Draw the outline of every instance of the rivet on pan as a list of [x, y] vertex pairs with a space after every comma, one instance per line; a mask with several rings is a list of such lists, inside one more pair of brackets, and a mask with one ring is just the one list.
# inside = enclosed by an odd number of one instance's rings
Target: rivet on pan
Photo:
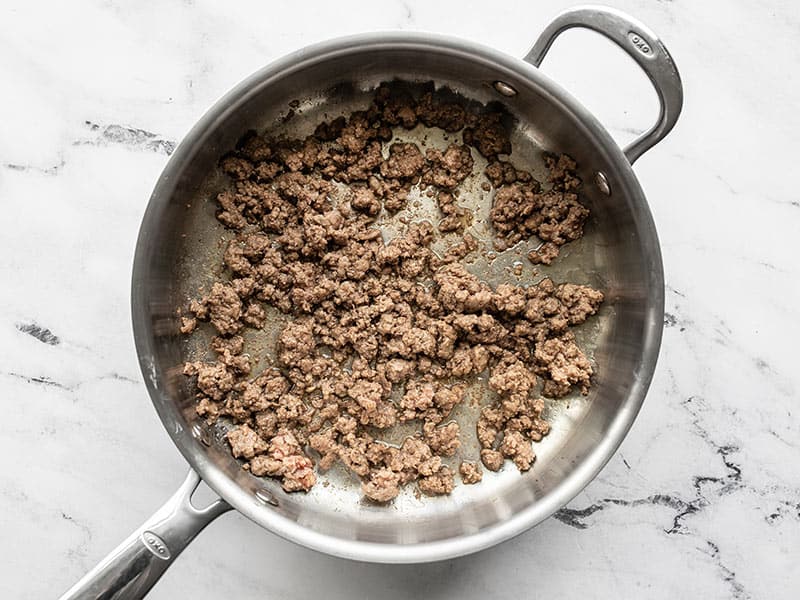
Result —
[[602, 171], [598, 171], [595, 175], [595, 183], [599, 190], [605, 195], [610, 196], [611, 192], [609, 184], [606, 175]]
[[255, 492], [255, 497], [264, 504], [268, 504], [274, 506], [278, 506], [278, 502], [271, 492], [265, 489], [261, 489]]
[[199, 424], [194, 424], [191, 429], [193, 436], [206, 446], [210, 446], [211, 444], [208, 434]]
[[517, 90], [509, 84], [502, 81], [494, 81], [493, 86], [497, 92], [504, 96], [508, 97], [512, 97], [518, 94]]

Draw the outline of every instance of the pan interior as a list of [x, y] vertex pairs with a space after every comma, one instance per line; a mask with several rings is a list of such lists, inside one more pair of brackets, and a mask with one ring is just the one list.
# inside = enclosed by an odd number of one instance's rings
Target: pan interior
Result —
[[[622, 427], [621, 436], [637, 410], [652, 369], [645, 351], [647, 336], [658, 311], [660, 258], [647, 253], [656, 238], [638, 185], [620, 172], [618, 157], [538, 79], [532, 79], [484, 57], [441, 47], [385, 47], [378, 45], [295, 62], [290, 68], [261, 72], [204, 117], [202, 135], [189, 136], [167, 169], [170, 179], [157, 187], [140, 238], [148, 264], [146, 279], [133, 282], [145, 294], [154, 355], [141, 358], [159, 382], [153, 400], [184, 454], [230, 502], [264, 525], [274, 524], [275, 513], [319, 534], [340, 539], [393, 544], [411, 544], [446, 540], [492, 527], [537, 504], [550, 505], [538, 518], [543, 518], [587, 482], [565, 487], [592, 454], [605, 453], [598, 465], [610, 456], [609, 431]], [[193, 390], [181, 373], [183, 361], [204, 359], [212, 331], [205, 326], [189, 337], [179, 335], [176, 311], [221, 276], [221, 255], [232, 234], [216, 221], [214, 196], [229, 183], [216, 169], [216, 162], [249, 128], [287, 139], [307, 136], [319, 122], [368, 107], [378, 83], [399, 80], [417, 95], [428, 88], [464, 103], [501, 102], [508, 112], [513, 144], [512, 162], [543, 180], [542, 151], [565, 152], [576, 158], [583, 185], [580, 198], [592, 211], [583, 239], [565, 246], [552, 266], [532, 266], [524, 256], [539, 242], [530, 240], [495, 256], [484, 254], [465, 266], [493, 285], [505, 281], [530, 285], [543, 277], [591, 285], [605, 292], [607, 299], [600, 313], [575, 330], [580, 344], [594, 362], [596, 374], [589, 396], [574, 395], [548, 402], [546, 414], [553, 431], [534, 447], [538, 458], [531, 471], [521, 475], [509, 461], [498, 474], [484, 470], [484, 481], [476, 486], [457, 485], [450, 497], [420, 497], [411, 486], [386, 507], [362, 500], [357, 478], [337, 465], [307, 494], [286, 494], [274, 480], [256, 478], [241, 469], [224, 442], [225, 422], [208, 428], [194, 413]], [[469, 231], [491, 248], [492, 231], [487, 218], [493, 192], [482, 190], [484, 160], [473, 148], [474, 172], [462, 185], [459, 203], [475, 210], [475, 220]], [[490, 400], [480, 385], [453, 415], [462, 425], [461, 448], [450, 464], [479, 458], [474, 426], [479, 408]], [[274, 311], [264, 331], [246, 331], [246, 350], [255, 358], [254, 373], [263, 368], [286, 317]], [[461, 137], [420, 126], [410, 131], [396, 130], [396, 139], [439, 149]], [[415, 191], [403, 216], [418, 220], [436, 218], [430, 200]], [[598, 170], [605, 172], [613, 192], [607, 197], [593, 183]], [[519, 92], [513, 98], [499, 95], [493, 83], [501, 79]], [[386, 239], [401, 227], [396, 218], [380, 221]]]

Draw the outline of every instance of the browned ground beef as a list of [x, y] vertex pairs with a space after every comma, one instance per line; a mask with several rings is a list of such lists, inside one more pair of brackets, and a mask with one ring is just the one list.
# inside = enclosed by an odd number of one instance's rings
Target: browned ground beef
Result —
[[[575, 388], [588, 392], [593, 368], [569, 329], [596, 313], [604, 294], [587, 286], [543, 280], [528, 287], [506, 283], [493, 288], [465, 268], [461, 261], [479, 248], [475, 239], [465, 232], [473, 216], [457, 203], [458, 188], [473, 170], [472, 146], [491, 161], [484, 174], [496, 189], [491, 216], [499, 250], [536, 234], [544, 243], [530, 260], [547, 263], [556, 258], [560, 246], [581, 236], [588, 211], [578, 200], [576, 165], [568, 156], [546, 156], [550, 177], [544, 185], [500, 156], [512, 153], [501, 112], [470, 113], [457, 103], [440, 102], [429, 93], [416, 100], [380, 87], [370, 108], [321, 124], [307, 139], [275, 141], [251, 132], [219, 164], [232, 182], [217, 198], [219, 220], [235, 233], [224, 252], [225, 275], [202, 297], [191, 302], [180, 326], [188, 335], [204, 320], [217, 332], [211, 346], [217, 360], [186, 363], [184, 373], [194, 378], [198, 414], [211, 423], [224, 416], [233, 423], [226, 436], [232, 452], [254, 476], [278, 477], [286, 491], [310, 490], [320, 473], [339, 461], [361, 478], [363, 495], [387, 503], [412, 481], [426, 495], [450, 494], [454, 486], [454, 470], [442, 460], [459, 452], [461, 428], [474, 426], [481, 454], [457, 468], [464, 484], [475, 484], [483, 478], [478, 458], [488, 470], [498, 471], [508, 458], [523, 472], [536, 460], [532, 445], [550, 431], [543, 417], [544, 396], [562, 397]], [[442, 218], [437, 230], [428, 222], [411, 223], [387, 244], [374, 222], [381, 213], [402, 210], [414, 185], [426, 186], [436, 198]], [[254, 376], [241, 331], [265, 326], [266, 304], [290, 316], [277, 339], [274, 364]], [[463, 143], [423, 151], [412, 143], [389, 143], [395, 127], [412, 128], [420, 123], [452, 133], [463, 130]], [[458, 425], [449, 415], [464, 400], [466, 386], [485, 372], [493, 402], [483, 408], [476, 423]], [[396, 446], [375, 439], [375, 435], [405, 421], [418, 424], [418, 433]], [[440, 257], [432, 252], [431, 243], [443, 232], [458, 232], [462, 237]]]

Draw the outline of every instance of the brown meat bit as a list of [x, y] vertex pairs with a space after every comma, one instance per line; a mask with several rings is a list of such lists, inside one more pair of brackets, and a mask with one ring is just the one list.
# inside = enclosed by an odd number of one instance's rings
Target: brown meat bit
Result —
[[261, 162], [256, 165], [253, 171], [253, 175], [256, 181], [260, 183], [267, 183], [272, 181], [277, 175], [283, 171], [283, 167], [279, 163], [268, 161], [264, 162]]
[[442, 386], [434, 393], [434, 402], [437, 413], [426, 415], [426, 419], [435, 423], [439, 422], [443, 419], [447, 417], [455, 406], [463, 401], [466, 388], [464, 385], [454, 385], [450, 387]]
[[225, 254], [223, 258], [227, 267], [237, 275], [248, 275], [252, 274], [254, 270], [252, 264], [245, 255], [244, 249], [238, 240], [233, 240], [225, 250]]
[[600, 305], [604, 299], [603, 293], [599, 291], [587, 286], [566, 283], [558, 286], [555, 295], [567, 309], [567, 315], [570, 325], [576, 325], [585, 322], [588, 317], [596, 313]]
[[393, 143], [389, 149], [389, 158], [384, 161], [380, 166], [380, 172], [384, 178], [397, 179], [416, 179], [421, 173], [424, 163], [423, 157], [419, 149], [415, 144], [409, 143]]
[[544, 156], [545, 164], [549, 171], [548, 181], [552, 183], [554, 188], [561, 191], [577, 190], [581, 183], [575, 172], [577, 166], [574, 160], [566, 154], [556, 155], [546, 153]]
[[227, 189], [217, 195], [216, 200], [221, 209], [217, 212], [217, 219], [229, 228], [237, 230], [247, 226], [247, 219], [243, 216], [244, 204], [237, 202], [238, 196]]
[[322, 141], [333, 141], [341, 135], [346, 123], [345, 117], [338, 117], [330, 122], [324, 122], [319, 124], [315, 130], [314, 135], [316, 137]]
[[367, 181], [372, 175], [375, 170], [383, 164], [383, 157], [381, 151], [381, 143], [378, 141], [369, 141], [364, 149], [353, 155], [348, 161], [347, 167], [343, 171], [338, 171], [334, 174], [334, 178], [338, 181], [347, 183], [361, 181]]
[[399, 474], [387, 468], [382, 468], [371, 472], [368, 480], [362, 482], [361, 487], [363, 494], [367, 497], [378, 502], [387, 502], [395, 498], [400, 492], [400, 482], [401, 478]]
[[252, 428], [247, 425], [240, 425], [226, 433], [226, 437], [230, 445], [233, 456], [237, 458], [242, 458], [251, 459], [256, 455], [267, 451], [268, 445]]
[[374, 135], [366, 115], [362, 112], [353, 113], [347, 124], [343, 127], [339, 136], [339, 141], [346, 150], [352, 153], [356, 153], [362, 151], [365, 147], [368, 141]]
[[[458, 332], [452, 325], [442, 320], [437, 319], [431, 321], [428, 327], [430, 331], [435, 333], [437, 340], [437, 350], [436, 357], [443, 360], [447, 360], [453, 356], [455, 345], [458, 338]], [[438, 301], [432, 299], [427, 303], [430, 308], [438, 308]], [[416, 304], [422, 305], [418, 298]]]
[[249, 471], [255, 476], [259, 477], [268, 476], [279, 477], [282, 473], [283, 465], [282, 461], [271, 458], [269, 455], [261, 454], [252, 458], [249, 463]]
[[558, 246], [551, 242], [546, 242], [528, 253], [528, 258], [532, 264], [543, 264], [548, 265], [552, 263], [554, 259], [558, 257], [560, 251]]
[[459, 433], [460, 431], [458, 423], [453, 421], [443, 426], [437, 427], [431, 422], [426, 422], [423, 427], [423, 433], [426, 441], [434, 453], [440, 456], [453, 456], [460, 446]]
[[415, 367], [415, 362], [398, 358], [392, 358], [385, 363], [385, 375], [388, 380], [393, 383], [401, 382], [406, 380], [413, 374]]
[[486, 347], [481, 345], [474, 345], [471, 349], [471, 357], [473, 365], [473, 369], [475, 373], [481, 373], [487, 368], [490, 355]]
[[384, 389], [378, 382], [363, 380], [359, 380], [348, 388], [348, 396], [355, 400], [364, 412], [362, 423], [368, 423], [370, 415], [376, 412], [384, 396]]
[[433, 229], [430, 223], [426, 222], [411, 224], [405, 234], [395, 238], [388, 244], [380, 249], [377, 254], [376, 259], [381, 266], [392, 264], [396, 264], [403, 259], [413, 259], [418, 255], [422, 246], [428, 246], [433, 239]]
[[504, 184], [510, 184], [517, 181], [526, 182], [532, 181], [532, 177], [529, 172], [517, 170], [511, 163], [503, 161], [495, 161], [488, 165], [484, 173], [494, 187], [498, 187]]
[[455, 351], [447, 366], [453, 376], [462, 378], [485, 370], [488, 364], [489, 358], [489, 354], [485, 347], [481, 345], [475, 345], [473, 346], [462, 344]]
[[403, 209], [406, 205], [409, 193], [412, 185], [411, 181], [403, 181], [395, 179], [383, 179], [373, 176], [368, 179], [369, 188], [374, 192], [376, 196], [382, 199], [384, 207], [387, 211], [394, 212]]
[[521, 433], [517, 431], [505, 431], [503, 441], [500, 447], [500, 451], [504, 457], [511, 458], [520, 471], [528, 471], [535, 459], [535, 455], [531, 446], [531, 442], [523, 437]]
[[266, 320], [266, 312], [263, 307], [256, 303], [249, 303], [241, 315], [242, 322], [251, 327], [258, 328], [262, 328]]
[[529, 219], [541, 208], [542, 200], [535, 187], [527, 184], [516, 183], [500, 187], [496, 192], [490, 213], [492, 224], [495, 230], [501, 237], [506, 239], [509, 245], [517, 242], [525, 236], [535, 232], [534, 228], [529, 227]]
[[536, 234], [543, 240], [557, 245], [561, 245], [579, 238], [583, 235], [584, 224], [590, 212], [578, 202], [578, 196], [573, 193], [550, 192], [542, 195], [541, 223], [537, 223]]
[[493, 299], [493, 303], [497, 311], [506, 313], [510, 315], [516, 315], [522, 312], [526, 308], [527, 302], [527, 297], [524, 288], [503, 283], [497, 286]]
[[440, 211], [445, 217], [439, 222], [438, 227], [439, 231], [443, 233], [452, 231], [459, 232], [463, 232], [464, 228], [470, 225], [472, 221], [472, 214], [464, 208], [455, 204], [455, 198], [450, 192], [440, 191], [437, 195], [437, 201]]
[[462, 106], [454, 103], [440, 103], [434, 102], [432, 93], [425, 93], [416, 106], [416, 113], [420, 121], [429, 127], [437, 127], [451, 133], [458, 131], [464, 127], [466, 116], [466, 112]]
[[264, 372], [253, 380], [242, 384], [241, 394], [242, 402], [252, 411], [257, 412], [266, 410], [277, 405], [277, 401], [289, 390], [289, 381], [277, 370], [269, 369]]
[[331, 468], [335, 462], [339, 457], [339, 446], [335, 439], [335, 432], [332, 428], [322, 433], [314, 434], [309, 437], [309, 446], [321, 454], [321, 458], [317, 465], [318, 469], [323, 472]]
[[501, 362], [492, 369], [492, 373], [489, 382], [489, 387], [496, 392], [500, 394], [507, 395], [519, 394], [526, 395], [532, 389], [536, 382], [536, 378], [534, 374], [523, 365], [520, 361], [515, 358], [511, 358]]
[[284, 158], [283, 161], [290, 171], [307, 171], [313, 168], [317, 163], [321, 153], [322, 149], [320, 142], [312, 137], [305, 140], [300, 148], [288, 153]]
[[400, 452], [393, 455], [390, 462], [387, 466], [394, 471], [400, 473], [404, 482], [413, 480], [420, 476], [431, 476], [438, 472], [442, 465], [441, 458], [434, 456], [429, 446], [423, 441], [417, 438], [408, 438], [401, 444]]
[[235, 383], [234, 374], [230, 371], [221, 363], [208, 363], [196, 362], [194, 363], [186, 363], [183, 372], [187, 375], [197, 375], [197, 388], [204, 394], [214, 400], [220, 400], [224, 398], [226, 394], [232, 390]]
[[211, 342], [211, 347], [218, 355], [217, 360], [226, 367], [239, 374], [247, 374], [250, 370], [250, 362], [248, 356], [241, 356], [244, 348], [244, 342], [242, 337], [237, 335], [230, 338], [214, 337]]
[[569, 192], [553, 190], [543, 193], [539, 193], [535, 184], [514, 183], [500, 187], [495, 194], [490, 215], [492, 223], [500, 238], [495, 244], [498, 249], [504, 249], [534, 234], [546, 243], [541, 248], [531, 254], [531, 259], [536, 263], [543, 262], [548, 265], [557, 255], [557, 247], [579, 238], [583, 235], [583, 228], [589, 212], [578, 200], [577, 194]]
[[416, 126], [418, 120], [415, 110], [415, 102], [409, 95], [392, 95], [387, 87], [383, 86], [376, 92], [376, 105], [381, 108], [381, 117], [384, 123], [391, 126], [400, 125], [407, 129], [411, 129]]
[[582, 393], [587, 395], [593, 370], [589, 361], [576, 343], [572, 334], [568, 333], [560, 337], [549, 339], [537, 345], [534, 353], [537, 363], [537, 368], [540, 373], [548, 376], [549, 380], [545, 382], [543, 393], [548, 396], [559, 397], [566, 395], [573, 385], [579, 385]]
[[462, 346], [455, 351], [453, 356], [448, 364], [448, 368], [454, 377], [465, 377], [473, 372], [473, 367], [470, 347]]
[[287, 457], [282, 460], [282, 487], [286, 492], [305, 491], [310, 490], [316, 482], [316, 476], [313, 470], [313, 463], [308, 457], [298, 454]]
[[446, 466], [442, 466], [437, 472], [431, 475], [421, 477], [418, 482], [418, 486], [421, 492], [427, 495], [443, 495], [451, 493], [454, 488], [454, 475], [451, 469]]
[[370, 470], [370, 465], [367, 456], [368, 447], [372, 440], [366, 436], [358, 436], [351, 433], [343, 436], [343, 442], [339, 449], [339, 457], [345, 465], [356, 474], [362, 477], [367, 476]]
[[453, 263], [442, 268], [434, 276], [434, 281], [438, 286], [437, 298], [441, 303], [443, 307], [457, 314], [463, 312], [475, 312], [484, 310], [491, 304], [493, 297], [492, 288], [467, 271], [460, 263]]
[[250, 130], [240, 139], [237, 145], [238, 152], [245, 158], [254, 163], [270, 159], [273, 154], [272, 146], [263, 138], [258, 135], [255, 131]]
[[503, 114], [495, 112], [490, 112], [477, 117], [474, 127], [464, 128], [463, 139], [465, 144], [474, 146], [482, 155], [491, 160], [499, 154], [511, 154], [511, 145], [507, 131], [501, 122]]
[[401, 416], [401, 420], [409, 420], [422, 417], [430, 411], [434, 410], [434, 402], [435, 388], [433, 384], [427, 383], [422, 384], [412, 381], [407, 388], [399, 404], [403, 412]]
[[462, 259], [478, 249], [479, 245], [477, 239], [470, 234], [467, 233], [462, 236], [462, 242], [450, 247], [447, 251], [442, 262], [446, 264]]
[[426, 330], [415, 327], [412, 327], [403, 333], [402, 340], [411, 355], [418, 354], [423, 354], [429, 356], [434, 356], [436, 351], [436, 339], [432, 333]]
[[242, 315], [242, 302], [235, 290], [229, 285], [216, 282], [212, 286], [210, 294], [201, 301], [208, 310], [208, 317], [215, 328], [222, 336], [238, 332], [243, 327], [239, 320]]
[[282, 478], [282, 487], [286, 492], [307, 491], [316, 483], [316, 476], [313, 470], [313, 463], [303, 452], [294, 434], [287, 430], [283, 430], [270, 441], [268, 448], [268, 456], [255, 462], [251, 461], [250, 468], [252, 473], [259, 476], [267, 474], [273, 476], [278, 476]]
[[482, 479], [482, 472], [480, 464], [473, 462], [464, 461], [460, 463], [459, 470], [462, 482], [465, 484], [474, 484], [480, 482]]
[[211, 424], [215, 422], [221, 414], [221, 404], [212, 401], [208, 398], [200, 398], [196, 407], [197, 416], [206, 417], [206, 423]]
[[473, 160], [469, 148], [466, 146], [453, 143], [443, 153], [437, 149], [427, 149], [425, 158], [428, 163], [422, 175], [422, 182], [431, 185], [450, 190], [458, 186], [472, 172]]
[[306, 318], [302, 318], [289, 323], [285, 326], [279, 337], [279, 359], [281, 363], [288, 366], [296, 363], [301, 359], [307, 357], [315, 349], [316, 345], [313, 334], [313, 320]]
[[452, 322], [454, 326], [464, 337], [468, 342], [482, 344], [496, 344], [505, 340], [508, 336], [508, 332], [503, 325], [499, 322], [491, 315], [487, 313], [480, 314], [457, 314], [453, 317]]
[[252, 295], [256, 289], [256, 283], [254, 277], [239, 277], [231, 280], [231, 284], [235, 292], [240, 298], [245, 299]]
[[238, 157], [234, 155], [229, 155], [220, 160], [220, 168], [225, 174], [236, 180], [245, 179], [249, 178], [253, 173], [254, 168], [251, 162], [243, 158]]
[[503, 425], [505, 420], [501, 414], [498, 414], [498, 408], [494, 405], [483, 409], [476, 425], [476, 431], [478, 440], [482, 448], [491, 449], [495, 444], [500, 431], [499, 427]]
[[197, 317], [187, 317], [183, 316], [185, 317], [181, 317], [181, 321], [180, 332], [184, 334], [188, 334], [193, 332], [197, 326]]
[[196, 300], [192, 300], [189, 305], [189, 311], [194, 314], [196, 318], [203, 320], [208, 320], [208, 310], [207, 306], [203, 303]]
[[481, 461], [486, 468], [492, 471], [499, 471], [502, 467], [504, 462], [504, 458], [501, 452], [489, 449], [482, 449], [480, 453]]
[[381, 206], [379, 201], [372, 190], [366, 187], [357, 187], [353, 189], [353, 193], [351, 199], [351, 204], [355, 209], [363, 212], [371, 216], [375, 216], [380, 212]]

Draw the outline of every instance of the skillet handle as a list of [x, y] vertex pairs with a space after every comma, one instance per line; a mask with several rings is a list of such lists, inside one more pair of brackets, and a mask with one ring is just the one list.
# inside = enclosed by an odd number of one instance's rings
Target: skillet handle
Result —
[[622, 150], [631, 165], [645, 152], [666, 136], [673, 127], [681, 111], [683, 102], [683, 88], [679, 73], [668, 51], [656, 34], [640, 22], [615, 9], [601, 6], [584, 6], [560, 14], [542, 33], [524, 59], [538, 68], [555, 39], [566, 30], [575, 27], [590, 29], [603, 35], [616, 44], [635, 60], [651, 81], [659, 98], [660, 112], [657, 122], [652, 128]]
[[134, 600], [143, 598], [182, 551], [211, 521], [232, 508], [224, 500], [218, 499], [204, 509], [196, 509], [191, 502], [191, 497], [200, 482], [200, 477], [191, 469], [189, 474], [177, 492], [148, 520], [59, 599], [62, 600]]

